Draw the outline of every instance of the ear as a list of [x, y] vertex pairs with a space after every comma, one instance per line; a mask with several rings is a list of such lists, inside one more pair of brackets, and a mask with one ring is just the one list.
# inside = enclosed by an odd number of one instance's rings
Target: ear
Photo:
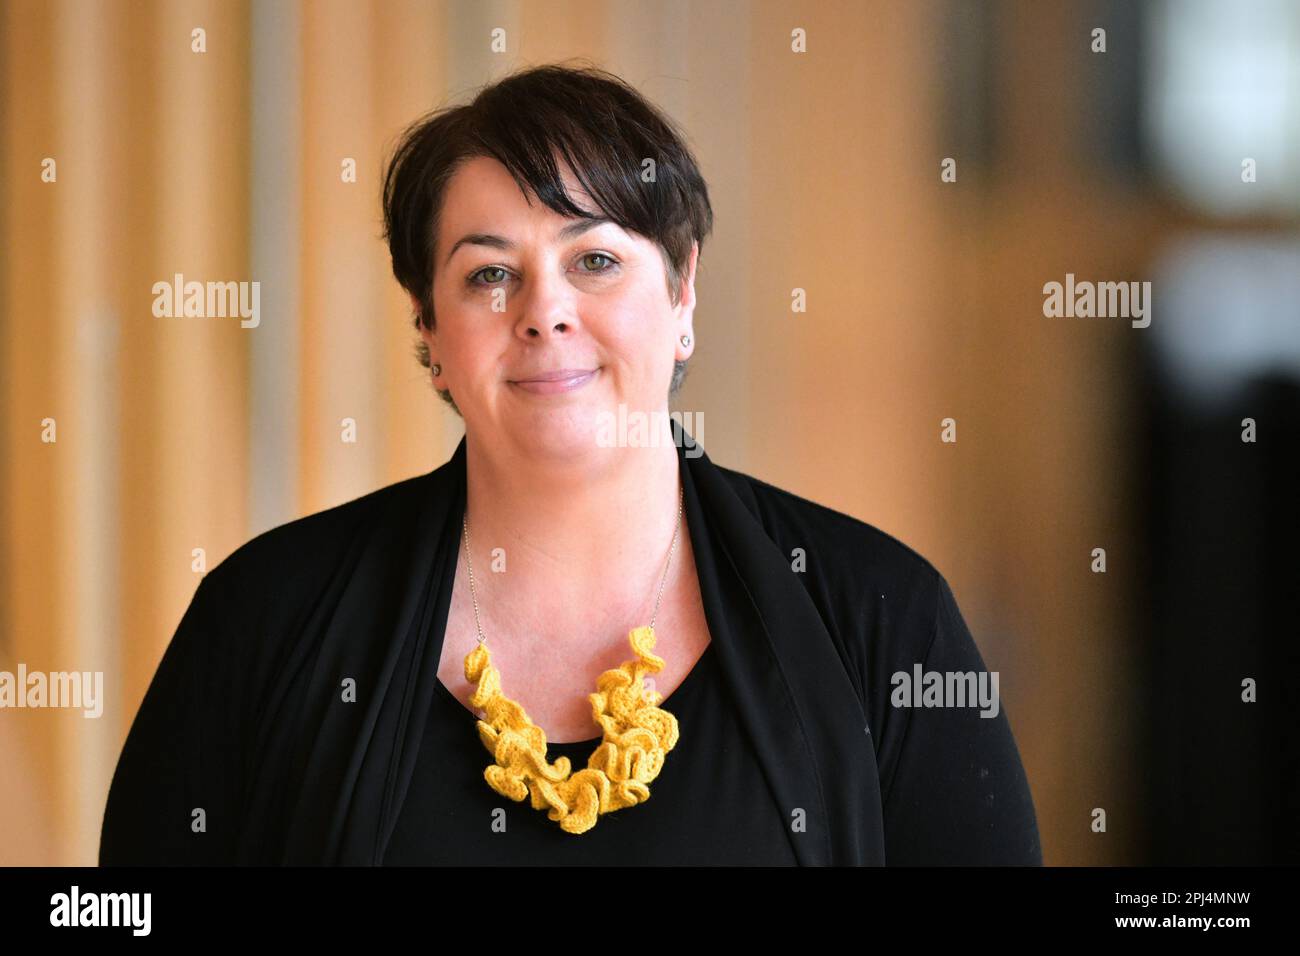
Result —
[[433, 331], [424, 326], [418, 319], [421, 310], [418, 298], [413, 295], [408, 294], [411, 304], [413, 316], [413, 323], [430, 354], [431, 361], [437, 362], [436, 351], [436, 337]]
[[[699, 245], [697, 241], [693, 243], [680, 289], [680, 301], [676, 308], [677, 319], [675, 323], [676, 347], [676, 360], [686, 360], [693, 352], [695, 347], [695, 338], [693, 328], [693, 314], [696, 302], [695, 290], [694, 286], [699, 254]], [[681, 335], [689, 335], [691, 344], [687, 347], [681, 344]]]

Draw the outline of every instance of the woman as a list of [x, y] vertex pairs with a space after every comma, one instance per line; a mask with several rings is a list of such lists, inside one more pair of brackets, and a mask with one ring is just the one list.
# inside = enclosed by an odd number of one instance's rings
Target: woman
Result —
[[100, 862], [799, 864], [1041, 863], [1032, 799], [1004, 711], [922, 706], [897, 690], [897, 674], [988, 674], [944, 578], [921, 556], [869, 525], [714, 463], [676, 421], [666, 441], [610, 429], [611, 421], [662, 420], [694, 346], [694, 275], [712, 216], [705, 184], [673, 125], [624, 83], [598, 70], [550, 66], [511, 76], [484, 90], [470, 105], [433, 114], [408, 130], [389, 165], [383, 199], [395, 276], [412, 297], [421, 357], [439, 394], [464, 418], [465, 436], [450, 460], [431, 472], [261, 534], [204, 577], [161, 664], [122, 752], [105, 813]]

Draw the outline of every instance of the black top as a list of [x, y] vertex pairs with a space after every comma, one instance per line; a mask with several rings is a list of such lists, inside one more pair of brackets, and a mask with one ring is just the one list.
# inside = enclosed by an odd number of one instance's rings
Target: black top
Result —
[[[101, 836], [100, 863], [377, 864], [438, 854], [469, 863], [522, 846], [525, 833], [546, 842], [545, 814], [496, 796], [481, 776], [489, 756], [474, 734], [469, 710], [448, 712], [436, 679], [459, 552], [465, 501], [466, 436], [448, 461], [434, 470], [260, 534], [202, 577], [130, 728], [109, 792]], [[674, 420], [684, 508], [710, 638], [708, 665], [685, 690], [699, 705], [644, 804], [603, 815], [587, 834], [556, 834], [559, 853], [593, 852], [624, 831], [640, 834], [639, 853], [678, 860], [703, 858], [698, 834], [708, 831], [708, 859], [779, 861], [789, 851], [800, 865], [1042, 862], [1032, 798], [1003, 703], [991, 718], [972, 707], [917, 707], [891, 698], [894, 674], [983, 674], [986, 668], [946, 580], [925, 558], [874, 526], [713, 462]], [[480, 824], [449, 826], [450, 813], [473, 816], [496, 804], [506, 808], [512, 838], [489, 843]], [[648, 836], [664, 813], [675, 817], [660, 846]], [[464, 855], [437, 843], [464, 839]], [[465, 801], [446, 797], [463, 780]]]
[[[790, 838], [790, 822], [781, 813], [730, 702], [710, 643], [681, 684], [658, 705], [677, 717], [680, 734], [643, 804], [600, 815], [592, 830], [572, 835], [527, 801], [517, 804], [493, 791], [482, 774], [492, 758], [476, 732], [477, 717], [439, 680], [435, 680], [433, 703], [408, 793], [384, 858], [385, 865], [447, 864], [756, 865], [797, 865]], [[583, 767], [602, 738], [598, 735], [581, 742], [548, 743], [547, 761], [567, 756], [574, 771]]]

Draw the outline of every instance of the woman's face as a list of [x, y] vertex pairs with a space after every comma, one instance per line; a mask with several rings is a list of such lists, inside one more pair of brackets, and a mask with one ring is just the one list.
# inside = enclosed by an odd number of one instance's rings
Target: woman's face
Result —
[[[505, 167], [493, 158], [475, 157], [460, 168], [447, 187], [434, 253], [433, 307], [436, 331], [421, 330], [433, 360], [442, 366], [434, 385], [449, 390], [475, 439], [498, 446], [504, 454], [571, 460], [578, 456], [612, 453], [598, 441], [603, 412], [617, 421], [620, 402], [631, 412], [665, 412], [674, 360], [687, 358], [693, 347], [694, 278], [698, 247], [693, 248], [678, 306], [670, 303], [664, 258], [653, 241], [611, 223], [563, 217], [532, 196], [529, 203]], [[567, 168], [562, 171], [570, 199], [586, 211], [598, 209]], [[563, 370], [574, 370], [565, 381], [538, 382]], [[691, 347], [680, 344], [683, 334], [691, 335]]]

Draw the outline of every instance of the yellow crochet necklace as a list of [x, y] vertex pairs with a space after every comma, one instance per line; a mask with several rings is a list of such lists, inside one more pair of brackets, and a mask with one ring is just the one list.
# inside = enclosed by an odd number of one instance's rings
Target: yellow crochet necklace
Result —
[[600, 675], [591, 700], [594, 721], [602, 727], [603, 739], [589, 758], [587, 768], [570, 776], [570, 760], [563, 756], [548, 764], [545, 732], [531, 722], [521, 705], [502, 694], [500, 674], [492, 665], [479, 618], [470, 554], [467, 511], [464, 520], [464, 538], [479, 643], [465, 658], [465, 679], [478, 685], [470, 701], [487, 716], [476, 724], [482, 741], [495, 760], [483, 772], [487, 783], [499, 793], [517, 802], [530, 795], [533, 809], [549, 809], [548, 817], [568, 833], [581, 834], [594, 827], [599, 815], [632, 806], [650, 799], [648, 784], [659, 775], [667, 754], [680, 738], [676, 716], [657, 707], [663, 696], [645, 687], [644, 675], [660, 671], [666, 662], [652, 653], [655, 643], [654, 624], [681, 522], [682, 493], [680, 489], [677, 523], [650, 625], [633, 629], [628, 638], [636, 657]]

